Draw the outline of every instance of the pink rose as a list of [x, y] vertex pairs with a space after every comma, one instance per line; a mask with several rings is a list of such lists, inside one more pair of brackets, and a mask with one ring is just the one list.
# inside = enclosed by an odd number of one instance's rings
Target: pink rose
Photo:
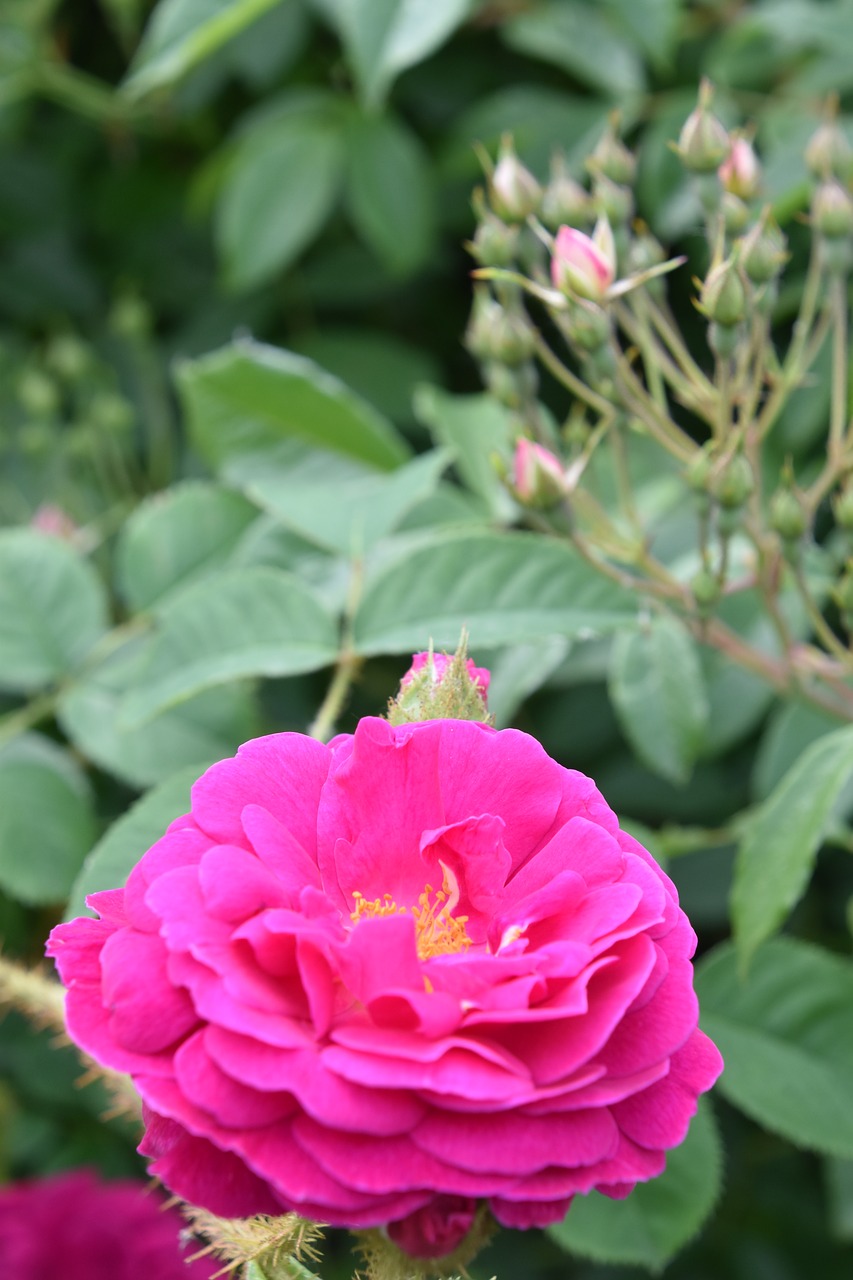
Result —
[[[490, 669], [476, 667], [472, 659], [467, 659], [466, 666], [471, 680], [479, 687], [485, 701], [490, 681]], [[416, 675], [428, 665], [431, 655], [427, 650], [413, 655], [411, 666], [402, 678], [400, 684], [404, 687], [409, 684]], [[433, 652], [432, 656], [435, 681], [439, 683], [453, 660], [452, 656]]]
[[616, 268], [616, 252], [612, 231], [606, 218], [600, 218], [591, 237], [574, 228], [561, 226], [556, 235], [551, 265], [552, 282], [557, 289], [597, 302], [603, 301], [615, 278]]
[[191, 814], [177, 819], [134, 869], [125, 889], [95, 894], [89, 902], [101, 915], [58, 926], [48, 943], [68, 990], [67, 1017], [70, 1035], [98, 1062], [131, 1074], [147, 1108], [147, 1131], [140, 1150], [152, 1160], [151, 1171], [178, 1195], [228, 1217], [294, 1209], [310, 1218], [355, 1228], [388, 1223], [391, 1236], [413, 1253], [452, 1249], [467, 1229], [474, 1202], [486, 1199], [500, 1223], [527, 1228], [561, 1220], [574, 1194], [596, 1188], [617, 1197], [664, 1170], [666, 1150], [683, 1141], [698, 1098], [721, 1072], [720, 1054], [698, 1027], [691, 958], [697, 941], [670, 881], [639, 842], [625, 833], [590, 779], [557, 763], [527, 734], [466, 721], [439, 720], [396, 727], [368, 717], [328, 745], [289, 732], [256, 740], [208, 771], [193, 788]]
[[142, 1183], [129, 1180], [101, 1182], [92, 1171], [80, 1169], [47, 1178], [21, 1182], [0, 1188], [0, 1258], [6, 1280], [43, 1280], [47, 1276], [71, 1280], [206, 1280], [221, 1268], [221, 1263], [209, 1257], [187, 1263], [194, 1248], [182, 1249], [179, 1235], [184, 1224], [178, 1213], [163, 1210], [163, 1200]]

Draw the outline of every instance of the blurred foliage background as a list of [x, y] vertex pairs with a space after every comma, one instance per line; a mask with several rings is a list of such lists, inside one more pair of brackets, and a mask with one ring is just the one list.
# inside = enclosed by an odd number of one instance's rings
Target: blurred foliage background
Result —
[[[697, 249], [696, 207], [670, 148], [706, 74], [726, 124], [755, 120], [766, 195], [790, 239], [792, 297], [803, 274], [808, 180], [801, 154], [832, 92], [847, 106], [853, 94], [852, 0], [409, 0], [5, 0], [0, 13], [0, 928], [5, 956], [36, 962], [49, 927], [92, 888], [112, 886], [183, 805], [198, 770], [255, 734], [312, 723], [344, 638], [366, 659], [340, 727], [382, 709], [413, 648], [453, 644], [467, 621], [476, 660], [493, 666], [497, 720], [532, 732], [558, 760], [592, 773], [614, 808], [669, 866], [706, 953], [730, 935], [728, 899], [742, 814], [769, 796], [806, 749], [840, 724], [701, 650], [697, 668], [709, 711], [680, 779], [650, 770], [614, 707], [609, 641], [571, 607], [574, 567], [554, 562], [564, 593], [543, 620], [521, 582], [523, 556], [509, 532], [522, 516], [491, 470], [491, 451], [509, 452], [505, 411], [485, 395], [462, 340], [470, 306], [471, 189], [482, 177], [474, 142], [494, 155], [503, 132], [542, 181], [557, 147], [577, 175], [615, 106], [639, 162], [637, 213], [673, 252]], [[628, 1277], [666, 1266], [673, 1278], [763, 1280], [850, 1276], [853, 1235], [853, 982], [849, 962], [853, 795], [846, 770], [808, 830], [818, 868], [782, 939], [764, 944], [749, 985], [739, 988], [726, 945], [705, 964], [700, 991], [713, 1035], [725, 1023], [730, 1073], [678, 1159], [670, 1181], [639, 1190], [617, 1221], [592, 1211], [550, 1234], [505, 1234], [471, 1273], [478, 1277]], [[100, 1119], [108, 1105], [98, 1086], [76, 1089], [77, 1058], [11, 1012], [0, 1029], [0, 1177], [13, 1178], [93, 1162], [109, 1174], [140, 1171], [130, 1125]], [[807, 469], [823, 450], [830, 391], [819, 372], [795, 397], [779, 428], [783, 450]], [[689, 331], [694, 310], [685, 280], [673, 285], [673, 307]], [[349, 1275], [351, 1264], [341, 1239], [322, 1274]], [[731, 622], [752, 635], [755, 617]]]

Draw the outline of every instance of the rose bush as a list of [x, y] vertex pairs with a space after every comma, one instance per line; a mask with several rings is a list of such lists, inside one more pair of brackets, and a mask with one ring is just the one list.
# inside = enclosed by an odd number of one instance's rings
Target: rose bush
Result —
[[131, 1074], [146, 1105], [147, 1129], [141, 1149], [168, 1188], [218, 1214], [235, 1216], [292, 1209], [317, 1220], [354, 1227], [391, 1223], [391, 1236], [414, 1254], [446, 1253], [461, 1238], [482, 1198], [502, 1224], [519, 1227], [549, 1224], [563, 1217], [574, 1194], [596, 1188], [617, 1198], [664, 1169], [666, 1150], [683, 1141], [699, 1095], [717, 1079], [722, 1059], [698, 1027], [691, 961], [696, 939], [669, 879], [637, 841], [623, 831], [590, 778], [559, 765], [523, 732], [448, 719], [398, 727], [369, 717], [328, 745], [289, 732], [251, 741], [196, 782], [190, 814], [176, 820], [133, 870], [125, 889], [98, 893], [88, 900], [101, 918], [81, 918], [55, 928], [48, 946], [68, 987], [67, 1018], [71, 1036], [99, 1062]]
[[163, 1209], [163, 1200], [139, 1182], [126, 1180], [103, 1183], [91, 1170], [79, 1169], [48, 1178], [24, 1181], [0, 1188], [0, 1258], [6, 1280], [42, 1280], [49, 1276], [61, 1276], [63, 1280], [209, 1280], [220, 1268], [220, 1263], [208, 1256], [189, 1262], [180, 1244], [181, 1220], [179, 1214]]

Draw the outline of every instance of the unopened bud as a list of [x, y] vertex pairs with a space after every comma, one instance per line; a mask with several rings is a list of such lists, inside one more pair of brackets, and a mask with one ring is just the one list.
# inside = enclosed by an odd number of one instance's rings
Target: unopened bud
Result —
[[55, 381], [38, 369], [28, 369], [20, 377], [17, 387], [18, 398], [25, 412], [35, 418], [49, 418], [55, 416], [60, 407], [60, 395]]
[[709, 108], [713, 92], [709, 82], [704, 80], [700, 87], [699, 104], [686, 121], [681, 131], [676, 149], [685, 167], [692, 172], [700, 174], [716, 171], [729, 154], [731, 144], [728, 132], [720, 120], [712, 114]]
[[109, 316], [109, 323], [114, 332], [125, 338], [132, 339], [147, 336], [152, 326], [152, 318], [150, 310], [144, 301], [134, 294], [126, 294], [115, 300]]
[[83, 376], [91, 362], [91, 351], [87, 344], [73, 333], [59, 334], [51, 340], [45, 353], [45, 364], [55, 375], [68, 383], [75, 383]]
[[482, 267], [504, 268], [510, 266], [515, 260], [518, 245], [519, 231], [518, 226], [509, 226], [488, 210], [484, 210], [473, 240], [467, 246], [471, 254]]
[[853, 164], [853, 153], [845, 135], [835, 120], [828, 120], [821, 124], [812, 136], [806, 148], [805, 155], [806, 163], [812, 174], [819, 179], [837, 178], [843, 181], [849, 178]]
[[599, 215], [606, 217], [613, 226], [619, 226], [628, 222], [633, 215], [634, 207], [634, 198], [630, 188], [616, 183], [604, 175], [600, 174], [594, 178], [592, 197], [594, 206]]
[[574, 227], [590, 224], [593, 220], [592, 202], [589, 194], [581, 184], [571, 177], [561, 157], [556, 156], [552, 162], [551, 177], [543, 195], [540, 211], [541, 220], [548, 229], [555, 232], [562, 224]]
[[690, 587], [695, 600], [701, 611], [705, 611], [716, 602], [720, 595], [720, 584], [716, 576], [707, 569], [701, 568], [690, 581]]
[[713, 443], [709, 441], [695, 452], [685, 471], [685, 477], [690, 488], [696, 492], [703, 492], [707, 491], [711, 475], [713, 463]]
[[506, 365], [516, 365], [527, 359], [534, 349], [533, 332], [524, 314], [508, 311], [483, 288], [476, 288], [471, 316], [465, 337], [466, 347], [477, 360], [494, 360]]
[[488, 390], [500, 403], [513, 410], [519, 409], [537, 393], [538, 377], [535, 364], [531, 361], [511, 368], [504, 363], [487, 360], [483, 368], [483, 374]]
[[542, 196], [542, 190], [532, 173], [521, 163], [515, 153], [511, 139], [507, 134], [502, 142], [498, 161], [489, 183], [490, 196], [495, 213], [511, 222], [522, 222], [539, 208]]
[[431, 650], [414, 655], [409, 669], [401, 680], [398, 696], [389, 703], [387, 719], [394, 725], [437, 719], [462, 719], [490, 723], [486, 700], [490, 679], [489, 669], [476, 667], [468, 655], [464, 636], [454, 655], [436, 654]]
[[759, 162], [750, 141], [741, 136], [736, 136], [731, 139], [731, 148], [729, 154], [719, 167], [718, 174], [725, 191], [743, 200], [749, 200], [756, 195], [760, 184], [761, 170]]
[[637, 162], [634, 154], [624, 145], [612, 120], [607, 129], [586, 162], [588, 170], [594, 175], [602, 175], [612, 182], [621, 186], [632, 186], [636, 175]]
[[785, 542], [796, 542], [803, 536], [807, 527], [806, 515], [799, 500], [791, 489], [783, 486], [772, 497], [769, 509], [769, 525]]
[[102, 391], [94, 396], [89, 407], [89, 417], [95, 428], [108, 434], [121, 435], [128, 432], [134, 421], [134, 412], [131, 403], [122, 396], [114, 392]]
[[30, 527], [34, 529], [65, 541], [72, 541], [78, 531], [78, 527], [68, 514], [56, 504], [50, 503], [44, 503], [39, 506], [30, 519]]
[[713, 493], [720, 506], [729, 511], [736, 511], [742, 507], [754, 490], [755, 484], [752, 469], [746, 457], [739, 452], [731, 458], [722, 470], [713, 479]]
[[845, 188], [835, 178], [821, 182], [814, 194], [811, 209], [811, 217], [814, 227], [827, 239], [845, 238], [853, 232], [853, 200]]
[[565, 472], [558, 458], [547, 449], [523, 436], [517, 443], [513, 460], [512, 487], [516, 497], [525, 506], [544, 509], [557, 505], [567, 494], [568, 490]]
[[582, 351], [588, 353], [596, 351], [606, 343], [611, 333], [610, 321], [605, 311], [597, 304], [585, 299], [572, 299], [572, 302], [562, 321], [564, 331], [572, 343]]
[[764, 217], [741, 242], [740, 259], [745, 273], [751, 282], [758, 285], [767, 283], [778, 275], [787, 258], [785, 237], [776, 223], [770, 217]]
[[703, 312], [709, 319], [726, 328], [735, 326], [743, 319], [746, 309], [746, 291], [737, 265], [733, 258], [728, 258], [711, 269], [702, 287], [700, 298], [700, 305]]
[[721, 360], [728, 360], [735, 355], [743, 338], [744, 329], [742, 325], [726, 326], [713, 321], [708, 328], [707, 338], [709, 347], [715, 356]]
[[597, 222], [592, 238], [569, 226], [561, 226], [556, 236], [551, 266], [552, 283], [561, 291], [599, 302], [603, 300], [615, 277], [616, 265], [616, 252], [612, 231], [606, 217]]

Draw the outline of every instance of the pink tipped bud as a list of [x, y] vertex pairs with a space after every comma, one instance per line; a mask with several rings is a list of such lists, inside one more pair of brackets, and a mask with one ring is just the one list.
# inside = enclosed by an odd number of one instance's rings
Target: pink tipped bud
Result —
[[390, 723], [396, 725], [435, 719], [459, 719], [491, 723], [492, 719], [487, 707], [487, 695], [490, 679], [490, 670], [476, 667], [471, 659], [467, 658], [467, 640], [464, 634], [453, 656], [426, 651], [413, 655], [411, 666], [402, 679], [397, 697], [389, 703], [387, 717]]
[[750, 199], [757, 193], [760, 180], [760, 165], [752, 145], [745, 137], [733, 137], [729, 154], [718, 169], [718, 175], [726, 191], [744, 200]]
[[32, 528], [65, 541], [72, 541], [79, 528], [62, 508], [55, 504], [46, 503], [39, 506], [32, 516], [30, 522]]
[[[418, 673], [426, 669], [431, 682], [436, 686], [441, 683], [453, 661], [453, 656], [423, 651], [413, 655], [411, 666], [401, 680], [401, 685], [405, 687], [410, 684]], [[477, 686], [485, 702], [490, 680], [490, 670], [476, 667], [472, 659], [467, 659], [465, 664], [470, 679]]]
[[606, 218], [600, 218], [591, 237], [569, 226], [560, 227], [556, 237], [551, 266], [552, 283], [561, 291], [599, 302], [603, 300], [615, 278], [616, 254], [612, 231]]
[[547, 508], [555, 505], [567, 495], [568, 487], [565, 472], [558, 458], [547, 449], [525, 437], [521, 437], [516, 446], [513, 463], [512, 487], [519, 501], [529, 507]]

